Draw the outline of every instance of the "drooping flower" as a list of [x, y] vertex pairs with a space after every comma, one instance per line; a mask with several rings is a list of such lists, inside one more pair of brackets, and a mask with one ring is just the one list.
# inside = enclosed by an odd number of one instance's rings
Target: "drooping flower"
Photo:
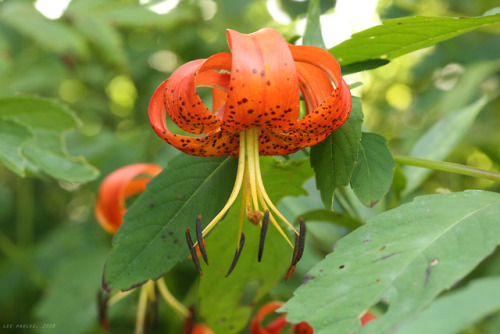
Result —
[[126, 211], [126, 199], [143, 192], [150, 179], [160, 173], [162, 169], [159, 165], [144, 163], [139, 163], [126, 166], [116, 170], [110, 174], [103, 180], [99, 189], [98, 196], [95, 208], [95, 214], [98, 221], [103, 228], [110, 234], [115, 234], [123, 221], [123, 216]]
[[[250, 334], [281, 334], [283, 330], [286, 326], [291, 326], [291, 334], [310, 334], [314, 333], [314, 329], [306, 322], [301, 322], [297, 324], [291, 324], [286, 321], [286, 315], [280, 315], [266, 325], [262, 324], [268, 316], [272, 314], [285, 303], [282, 302], [270, 302], [262, 306], [250, 323]], [[361, 318], [359, 323], [363, 326], [370, 321], [376, 319], [376, 316], [370, 312], [366, 312]]]
[[[160, 166], [153, 164], [141, 163], [126, 166], [114, 171], [103, 180], [99, 189], [95, 210], [96, 217], [101, 226], [110, 234], [115, 234], [123, 222], [123, 216], [127, 210], [126, 205], [126, 200], [130, 197], [141, 193], [145, 190], [147, 182], [162, 171]], [[157, 295], [161, 295], [166, 302], [170, 306], [186, 319], [191, 319], [192, 315], [190, 311], [171, 294], [167, 287], [163, 278], [153, 281], [148, 281], [140, 289], [136, 320], [135, 333], [142, 333], [144, 329], [148, 304], [156, 304], [158, 300]], [[107, 308], [130, 294], [134, 290], [124, 291], [120, 291], [112, 296], [99, 294], [99, 316], [101, 324], [104, 328], [108, 328], [107, 312]], [[202, 333], [211, 334], [210, 330], [205, 326], [199, 325], [195, 325], [189, 333]]]
[[[294, 249], [292, 262], [285, 279], [292, 273], [303, 251], [305, 225], [301, 219], [301, 232], [297, 231], [276, 208], [269, 198], [262, 181], [259, 163], [259, 155], [286, 155], [320, 142], [347, 120], [351, 107], [350, 92], [340, 73], [340, 68], [334, 57], [327, 51], [317, 47], [289, 45], [276, 30], [265, 28], [248, 36], [229, 29], [227, 35], [231, 52], [218, 53], [207, 59], [194, 60], [181, 66], [156, 89], [149, 106], [149, 118], [154, 131], [164, 140], [185, 153], [200, 156], [234, 156], [239, 158], [238, 168], [235, 185], [227, 203], [218, 215], [201, 232], [201, 217], [196, 224], [198, 244], [202, 245], [202, 240], [224, 216], [242, 189], [244, 208], [240, 219], [236, 255], [228, 274], [232, 271], [244, 244], [242, 225], [245, 215], [253, 223], [262, 227], [259, 260], [262, 256], [265, 234], [269, 220]], [[206, 106], [196, 92], [196, 87], [212, 87], [213, 95], [212, 111]], [[295, 247], [278, 223], [275, 216], [284, 222], [296, 235]], [[194, 136], [173, 133], [167, 126], [168, 118], [182, 130]], [[302, 94], [305, 106], [305, 115], [300, 117], [300, 98]], [[188, 229], [186, 235], [190, 249], [194, 253], [192, 240]], [[202, 274], [200, 267], [193, 256], [198, 271]], [[206, 253], [202, 250], [204, 260], [208, 264]]]

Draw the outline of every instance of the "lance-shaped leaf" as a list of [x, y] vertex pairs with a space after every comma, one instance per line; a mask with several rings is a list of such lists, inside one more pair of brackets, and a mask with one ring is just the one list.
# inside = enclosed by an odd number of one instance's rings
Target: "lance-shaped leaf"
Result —
[[338, 129], [330, 134], [325, 140], [311, 148], [311, 164], [316, 174], [316, 187], [320, 191], [323, 202], [326, 208], [331, 208], [333, 201], [333, 193], [336, 187], [342, 185], [344, 186], [349, 184], [355, 163], [358, 156], [359, 146], [361, 138], [361, 128], [363, 120], [363, 116], [360, 99], [357, 97], [352, 97], [352, 106], [351, 113], [346, 122]]
[[395, 165], [394, 160], [387, 146], [385, 138], [379, 135], [371, 133], [363, 133], [359, 150], [358, 161], [356, 162], [351, 181], [351, 186], [358, 199], [365, 205], [370, 207], [376, 204], [388, 191], [391, 185], [393, 176], [393, 172]]
[[[483, 191], [467, 191], [465, 192], [422, 196], [409, 203], [379, 215], [338, 242], [333, 252], [311, 270], [308, 274], [308, 282], [296, 291], [295, 295], [281, 310], [288, 313], [288, 320], [293, 322], [306, 321], [313, 326], [316, 334], [339, 333], [391, 333], [426, 307], [443, 291], [450, 288], [471, 271], [500, 244], [500, 194]], [[388, 303], [388, 311], [361, 329], [359, 320], [366, 310], [380, 302]]]
[[[260, 227], [252, 224], [248, 221], [244, 222], [245, 245], [234, 271], [226, 279], [224, 277], [232, 261], [237, 244], [238, 227], [240, 208], [236, 205], [225, 218], [221, 226], [208, 236], [206, 249], [211, 260], [209, 266], [203, 266], [204, 275], [200, 281], [201, 314], [212, 330], [218, 333], [239, 333], [250, 318], [253, 304], [258, 302], [274, 285], [277, 281], [283, 278], [292, 258], [293, 250], [284, 240], [275, 228], [270, 223], [267, 234], [262, 260], [258, 262], [257, 257], [260, 233]], [[261, 157], [261, 168], [266, 189], [275, 204], [285, 196], [297, 196], [305, 194], [302, 184], [312, 176], [313, 172], [306, 159], [283, 162], [271, 157]]]
[[340, 66], [372, 60], [372, 61], [380, 59], [391, 60], [414, 51], [427, 47], [478, 28], [500, 23], [500, 14], [495, 14], [481, 17], [467, 18], [435, 17], [410, 17], [387, 20], [382, 24], [355, 34], [350, 39], [328, 50], [338, 59]]
[[416, 318], [397, 332], [399, 334], [415, 334], [428, 333], [451, 334], [457, 333], [485, 317], [492, 314], [496, 311], [500, 310], [500, 277], [488, 277], [475, 280], [464, 288], [446, 295], [438, 299]]
[[197, 216], [201, 214], [205, 225], [220, 211], [230, 194], [236, 176], [237, 159], [228, 157], [202, 158], [182, 154], [173, 159], [165, 169], [147, 185], [146, 191], [140, 196], [127, 211], [124, 217], [124, 221], [113, 240], [113, 247], [106, 264], [104, 276], [104, 285], [111, 289], [129, 289], [148, 280], [159, 278], [182, 259], [187, 258], [189, 250], [186, 244], [185, 234], [187, 227], [194, 227]]

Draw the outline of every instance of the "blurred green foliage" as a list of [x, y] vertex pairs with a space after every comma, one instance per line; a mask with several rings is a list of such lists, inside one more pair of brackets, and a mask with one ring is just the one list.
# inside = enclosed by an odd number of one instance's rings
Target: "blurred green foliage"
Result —
[[[225, 33], [228, 28], [247, 33], [269, 26], [276, 28], [292, 41], [304, 33], [297, 28], [307, 11], [306, 2], [289, 0], [181, 0], [174, 9], [161, 16], [148, 8], [162, 1], [140, 4], [134, 0], [72, 0], [61, 18], [51, 21], [35, 9], [33, 0], [3, 0], [0, 6], [0, 99], [27, 95], [58, 100], [74, 111], [82, 126], [64, 136], [65, 144], [71, 156], [82, 156], [100, 171], [100, 176], [90, 183], [78, 184], [50, 178], [36, 173], [22, 177], [0, 164], [0, 325], [37, 324], [57, 324], [54, 329], [39, 329], [35, 332], [66, 333], [103, 333], [97, 322], [97, 298], [103, 265], [112, 241], [96, 223], [93, 212], [96, 191], [102, 178], [117, 168], [131, 163], [148, 161], [163, 165], [178, 152], [163, 142], [151, 131], [147, 115], [147, 106], [154, 89], [184, 62], [228, 50]], [[444, 116], [476, 101], [487, 93], [491, 99], [460, 142], [444, 159], [487, 169], [498, 170], [500, 165], [500, 100], [497, 95], [500, 85], [500, 32], [498, 27], [470, 33], [398, 59], [378, 69], [348, 77], [349, 84], [360, 80], [364, 83], [352, 93], [361, 96], [365, 115], [364, 128], [386, 136], [392, 152], [408, 154], [423, 133]], [[478, 17], [497, 4], [494, 0], [471, 1], [467, 0], [379, 0], [378, 13], [382, 19], [419, 15]], [[300, 277], [320, 259], [337, 239], [345, 235], [350, 229], [332, 224], [320, 225], [310, 233], [317, 236], [317, 248], [308, 249], [294, 276], [288, 283], [276, 285], [265, 299], [288, 299], [295, 288], [301, 284]], [[417, 193], [435, 193], [475, 188], [500, 191], [499, 183], [439, 172], [435, 172], [415, 191], [401, 199], [406, 202]], [[196, 277], [189, 263], [183, 262], [166, 275], [166, 279], [174, 295], [188, 304], [197, 302]], [[110, 320], [114, 333], [129, 333], [134, 323], [136, 294], [110, 310]], [[293, 212], [292, 216], [323, 207], [313, 181], [305, 184], [310, 196], [284, 200], [281, 205], [284, 211]], [[157, 332], [179, 332], [183, 321], [164, 305], [160, 305], [161, 320]], [[390, 198], [399, 203], [401, 184], [395, 181], [388, 200], [371, 209], [357, 207], [358, 217], [363, 220], [391, 206]], [[498, 315], [479, 325], [472, 333], [497, 333], [500, 321]], [[277, 23], [269, 11], [269, 3], [273, 3], [289, 17], [289, 24]], [[486, 275], [500, 274], [498, 257], [477, 269]], [[335, 1], [321, 1], [321, 13], [332, 13]], [[7, 333], [24, 332], [14, 328]], [[323, 34], [336, 34], [324, 29]]]

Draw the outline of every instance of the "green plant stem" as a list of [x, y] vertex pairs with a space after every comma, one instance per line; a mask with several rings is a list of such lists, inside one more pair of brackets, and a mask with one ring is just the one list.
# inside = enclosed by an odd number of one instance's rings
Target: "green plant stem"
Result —
[[498, 182], [500, 182], [500, 173], [476, 168], [470, 166], [447, 162], [431, 160], [407, 156], [395, 154], [394, 153], [393, 157], [396, 163], [400, 164], [413, 166], [448, 172], [475, 177], [482, 178]]
[[18, 244], [22, 246], [31, 246], [34, 240], [34, 192], [33, 181], [30, 179], [17, 177], [16, 186], [17, 194], [16, 213], [17, 217], [16, 221], [17, 239]]

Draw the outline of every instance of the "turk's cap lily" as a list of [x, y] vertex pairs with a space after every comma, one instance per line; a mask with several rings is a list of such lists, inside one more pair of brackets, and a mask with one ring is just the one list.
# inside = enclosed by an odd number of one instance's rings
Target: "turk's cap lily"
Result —
[[[181, 66], [155, 90], [149, 106], [149, 118], [154, 131], [164, 140], [181, 151], [196, 156], [237, 156], [239, 160], [235, 184], [227, 203], [205, 228], [201, 230], [201, 215], [196, 222], [196, 241], [191, 240], [190, 229], [186, 230], [186, 239], [197, 270], [203, 275], [194, 247], [198, 244], [204, 260], [208, 264], [208, 259], [203, 246], [203, 239], [224, 216], [235, 201], [241, 190], [243, 194], [236, 251], [233, 262], [226, 276], [234, 269], [245, 241], [242, 227], [244, 216], [252, 223], [261, 227], [258, 261], [262, 258], [265, 237], [269, 221], [277, 229], [294, 250], [291, 264], [285, 278], [289, 277], [302, 255], [306, 231], [304, 222], [299, 217], [300, 231], [296, 230], [277, 209], [270, 199], [263, 185], [259, 162], [259, 155], [285, 155], [320, 142], [346, 122], [351, 110], [351, 97], [349, 89], [341, 76], [339, 64], [328, 51], [312, 46], [295, 46], [290, 44], [274, 29], [267, 28], [248, 35], [227, 29], [227, 38], [231, 52], [218, 53], [206, 59], [193, 60]], [[212, 87], [213, 102], [210, 110], [196, 92], [197, 87]], [[296, 239], [294, 246], [275, 218], [276, 216], [295, 233]], [[168, 128], [168, 119], [190, 135], [174, 133]], [[305, 106], [305, 115], [301, 117], [300, 102], [302, 94]]]
[[146, 163], [138, 163], [125, 166], [116, 170], [107, 176], [102, 182], [99, 190], [95, 207], [95, 216], [102, 228], [111, 234], [115, 234], [118, 229], [121, 225], [123, 221], [123, 216], [126, 211], [126, 199], [132, 196], [142, 193], [150, 179], [160, 173], [162, 169], [158, 165]]
[[[149, 106], [149, 118], [154, 131], [164, 140], [178, 149], [189, 154], [202, 156], [239, 155], [239, 132], [258, 127], [259, 151], [260, 155], [285, 155], [320, 142], [347, 120], [351, 107], [350, 91], [340, 74], [340, 67], [334, 57], [327, 51], [317, 47], [291, 45], [275, 30], [267, 28], [246, 36], [230, 29], [226, 32], [231, 52], [218, 53], [207, 59], [193, 60], [181, 66], [164, 82], [155, 91]], [[213, 88], [212, 112], [203, 102], [196, 92], [196, 86]], [[193, 135], [205, 135], [201, 137], [172, 134], [167, 125], [167, 116], [181, 129]], [[299, 119], [300, 105], [300, 93], [302, 93], [306, 108], [306, 115]]]

